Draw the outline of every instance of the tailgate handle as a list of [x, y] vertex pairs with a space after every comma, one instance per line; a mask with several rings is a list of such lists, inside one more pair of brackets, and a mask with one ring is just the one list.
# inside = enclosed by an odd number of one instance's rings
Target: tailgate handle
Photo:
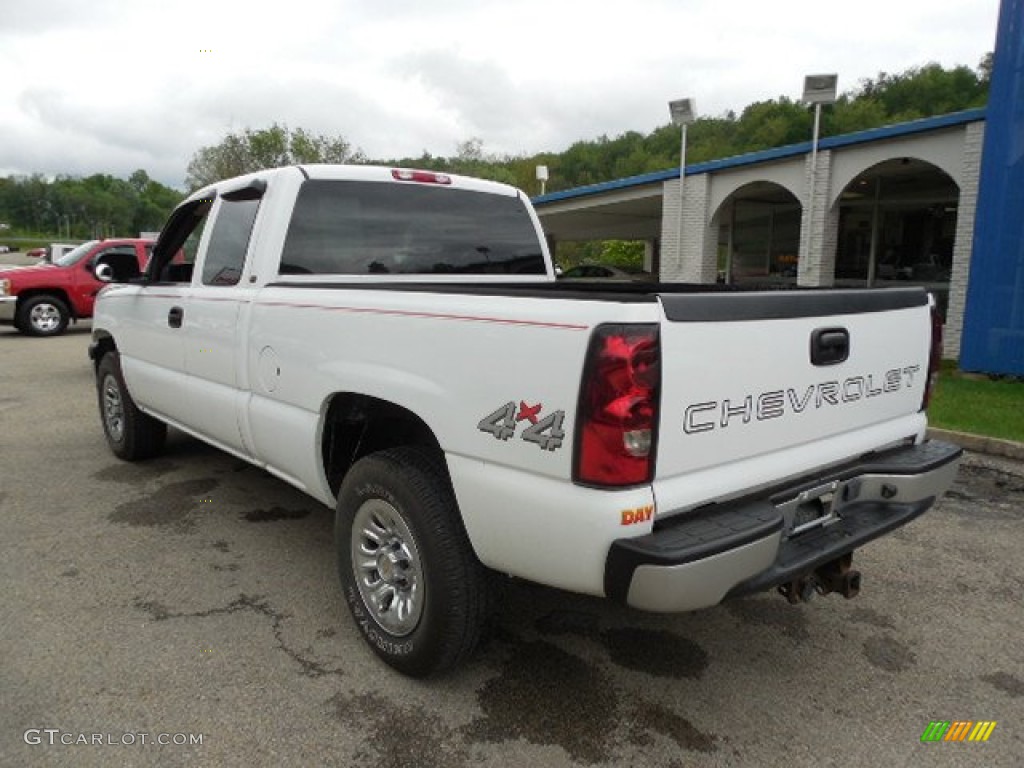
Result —
[[816, 329], [811, 336], [810, 353], [811, 363], [816, 366], [823, 366], [839, 364], [849, 358], [849, 333], [847, 329], [838, 327]]

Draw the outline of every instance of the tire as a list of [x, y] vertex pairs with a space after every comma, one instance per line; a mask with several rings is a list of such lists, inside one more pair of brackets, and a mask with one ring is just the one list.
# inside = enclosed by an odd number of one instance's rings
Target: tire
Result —
[[121, 459], [128, 461], [142, 460], [159, 454], [162, 450], [166, 439], [167, 429], [166, 424], [140, 411], [132, 399], [125, 384], [117, 353], [112, 351], [104, 355], [97, 368], [96, 377], [99, 412], [106, 440], [112, 452]]
[[335, 534], [340, 579], [345, 600], [364, 639], [383, 661], [406, 676], [424, 677], [449, 670], [471, 654], [480, 638], [488, 608], [488, 574], [472, 552], [441, 457], [417, 448], [403, 447], [374, 453], [358, 461], [347, 474], [338, 495]]
[[66, 303], [57, 297], [49, 295], [35, 295], [19, 303], [17, 310], [16, 327], [24, 333], [35, 336], [54, 336], [64, 333], [70, 320], [70, 312]]

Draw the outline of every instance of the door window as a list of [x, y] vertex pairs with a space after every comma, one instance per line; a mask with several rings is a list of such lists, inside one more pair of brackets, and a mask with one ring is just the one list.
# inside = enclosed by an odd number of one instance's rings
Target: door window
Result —
[[245, 259], [253, 226], [259, 207], [260, 200], [235, 200], [223, 199], [213, 227], [207, 248], [202, 274], [202, 284], [212, 286], [236, 285], [239, 281], [244, 267]]
[[116, 246], [103, 251], [94, 259], [91, 270], [95, 273], [95, 268], [101, 264], [106, 264], [110, 266], [113, 272], [115, 282], [125, 282], [140, 275], [138, 259], [134, 246]]
[[173, 212], [155, 246], [147, 270], [150, 279], [163, 283], [190, 283], [197, 250], [201, 240], [208, 214], [213, 202], [213, 197], [208, 197], [185, 203]]

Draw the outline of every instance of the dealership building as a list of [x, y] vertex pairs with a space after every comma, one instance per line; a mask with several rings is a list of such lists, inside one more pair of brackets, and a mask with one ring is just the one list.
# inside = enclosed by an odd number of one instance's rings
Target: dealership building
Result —
[[682, 186], [678, 168], [543, 195], [533, 200], [555, 254], [559, 241], [618, 239], [645, 241], [645, 269], [664, 281], [818, 287], [923, 285], [935, 294], [945, 321], [945, 356], [959, 359], [964, 369], [1024, 375], [1024, 30], [1024, 0], [1003, 0], [988, 107], [821, 139], [814, 158], [810, 142], [687, 166]]

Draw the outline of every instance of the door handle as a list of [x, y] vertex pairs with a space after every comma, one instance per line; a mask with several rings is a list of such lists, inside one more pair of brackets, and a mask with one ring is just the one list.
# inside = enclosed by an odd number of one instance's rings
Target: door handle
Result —
[[816, 366], [834, 365], [843, 362], [848, 359], [850, 350], [850, 339], [848, 329], [839, 327], [817, 329], [811, 334], [810, 355], [812, 364]]
[[183, 307], [175, 306], [170, 309], [168, 316], [168, 325], [173, 328], [180, 328], [182, 324], [184, 312]]

